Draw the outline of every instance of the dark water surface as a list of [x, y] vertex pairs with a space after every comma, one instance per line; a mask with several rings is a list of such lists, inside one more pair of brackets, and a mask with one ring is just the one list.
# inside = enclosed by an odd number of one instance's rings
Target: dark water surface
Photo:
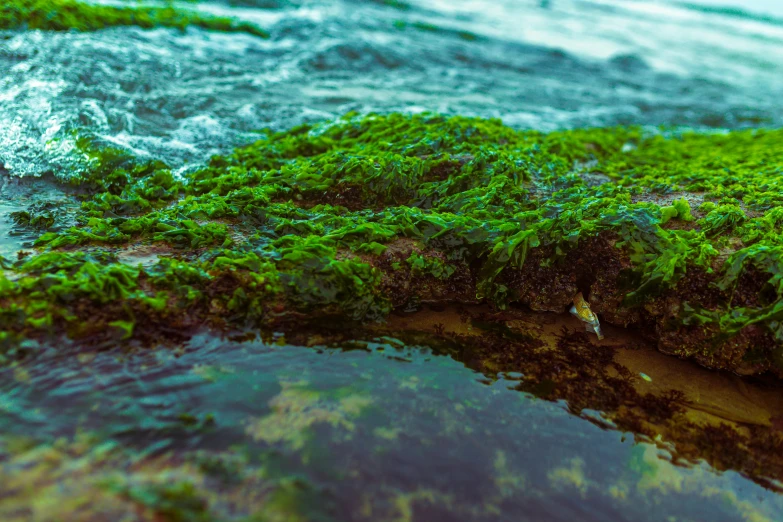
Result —
[[0, 428], [7, 437], [35, 435], [38, 440], [69, 438], [79, 431], [118, 441], [147, 455], [171, 452], [222, 451], [238, 446], [249, 456], [246, 465], [261, 467], [269, 484], [296, 475], [307, 493], [293, 512], [327, 520], [652, 520], [776, 520], [783, 507], [780, 497], [731, 472], [716, 474], [703, 464], [685, 468], [670, 464], [666, 451], [611, 430], [606, 431], [569, 413], [564, 403], [541, 401], [512, 389], [519, 377], [502, 378], [491, 383], [452, 359], [418, 346], [404, 347], [397, 341], [361, 343], [363, 349], [307, 348], [255, 341], [238, 343], [203, 335], [186, 344], [178, 356], [166, 350], [125, 357], [106, 353], [77, 358], [63, 354], [20, 371], [6, 370], [0, 378]]

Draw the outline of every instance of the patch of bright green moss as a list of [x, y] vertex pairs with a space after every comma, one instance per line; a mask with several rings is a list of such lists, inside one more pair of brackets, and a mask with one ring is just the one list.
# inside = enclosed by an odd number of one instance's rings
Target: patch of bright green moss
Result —
[[55, 31], [77, 30], [82, 31], [94, 31], [110, 27], [123, 26], [136, 26], [147, 29], [158, 27], [169, 27], [183, 30], [189, 26], [195, 26], [210, 30], [230, 32], [244, 32], [263, 38], [269, 38], [267, 32], [253, 24], [242, 22], [231, 18], [202, 15], [193, 11], [177, 9], [173, 7], [121, 7], [89, 4], [74, 0], [7, 0], [0, 7], [0, 29], [35, 29]]
[[[668, 326], [704, 328], [705, 336], [730, 338], [751, 325], [762, 326], [780, 347], [783, 339], [783, 131], [746, 131], [723, 134], [646, 135], [635, 128], [585, 129], [546, 134], [509, 129], [499, 121], [429, 115], [348, 115], [340, 120], [264, 134], [258, 142], [212, 160], [202, 169], [178, 179], [163, 163], [142, 162], [120, 151], [79, 143], [90, 159], [90, 169], [70, 181], [87, 193], [73, 228], [42, 233], [36, 244], [45, 253], [13, 268], [16, 278], [0, 280], [3, 320], [17, 334], [45, 328], [81, 331], [86, 320], [81, 310], [122, 298], [129, 306], [104, 307], [98, 321], [133, 321], [140, 315], [192, 316], [240, 327], [289, 313], [336, 315], [357, 321], [384, 317], [390, 306], [388, 274], [405, 265], [412, 274], [447, 281], [459, 267], [470, 267], [476, 282], [475, 296], [502, 306], [521, 300], [508, 275], [527, 267], [534, 252], [542, 270], [568, 270], [567, 261], [598, 236], [612, 237], [614, 246], [601, 255], [628, 264], [622, 275], [623, 308], [643, 310], [678, 288], [693, 271], [706, 274], [717, 295], [711, 303], [678, 291], [682, 302]], [[159, 245], [171, 255], [150, 267], [129, 267], [110, 255], [60, 252], [63, 248], [112, 249], [118, 253], [139, 244]], [[399, 241], [413, 241], [431, 253], [409, 252], [393, 263], [382, 261]], [[120, 322], [126, 335], [135, 335], [138, 330]], [[591, 278], [601, 274], [602, 266], [594, 266]]]
[[447, 279], [456, 271], [453, 267], [438, 258], [430, 257], [426, 257], [414, 252], [408, 257], [406, 261], [410, 265], [412, 274], [419, 275], [429, 274], [438, 279]]

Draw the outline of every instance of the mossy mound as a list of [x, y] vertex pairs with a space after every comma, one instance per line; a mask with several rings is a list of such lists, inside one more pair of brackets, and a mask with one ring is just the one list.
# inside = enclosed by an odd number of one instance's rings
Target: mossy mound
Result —
[[[64, 333], [75, 339], [123, 338], [145, 340], [183, 334], [204, 323], [229, 329], [276, 327], [324, 318], [351, 321], [381, 320], [392, 308], [415, 308], [419, 302], [489, 302], [497, 306], [524, 305], [536, 310], [566, 311], [575, 293], [582, 291], [606, 323], [638, 327], [658, 341], [660, 350], [695, 359], [706, 366], [746, 373], [773, 371], [783, 376], [783, 131], [747, 131], [724, 134], [671, 133], [665, 136], [624, 128], [563, 131], [549, 134], [516, 131], [495, 120], [393, 114], [345, 117], [340, 120], [273, 133], [229, 155], [213, 158], [205, 168], [179, 178], [160, 162], [141, 161], [123, 152], [79, 142], [92, 167], [71, 181], [83, 200], [76, 226], [42, 233], [36, 243], [41, 252], [8, 265], [0, 284], [3, 336], [9, 356], [30, 340]], [[147, 266], [131, 264], [134, 251], [154, 252]], [[26, 220], [41, 224], [32, 211]]]
[[95, 31], [109, 27], [126, 26], [135, 26], [147, 29], [158, 27], [169, 27], [183, 30], [190, 25], [210, 30], [229, 32], [244, 32], [263, 38], [268, 38], [268, 33], [254, 24], [242, 22], [232, 18], [201, 15], [193, 11], [177, 9], [173, 7], [151, 7], [147, 6], [123, 7], [87, 4], [76, 0], [8, 0], [0, 8], [0, 29], [37, 29], [51, 31]]

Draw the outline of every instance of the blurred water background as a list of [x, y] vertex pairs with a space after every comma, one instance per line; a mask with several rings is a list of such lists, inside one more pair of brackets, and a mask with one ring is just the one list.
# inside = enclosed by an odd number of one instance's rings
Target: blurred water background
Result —
[[178, 168], [253, 139], [253, 131], [266, 127], [282, 129], [301, 122], [331, 118], [352, 111], [427, 111], [501, 118], [512, 127], [546, 130], [571, 127], [625, 124], [681, 126], [716, 129], [780, 125], [783, 117], [783, 5], [774, 0], [758, 0], [731, 4], [726, 0], [680, 3], [640, 0], [415, 0], [403, 3], [380, 0], [218, 0], [194, 5], [205, 12], [230, 15], [258, 23], [273, 34], [269, 41], [242, 34], [222, 34], [191, 28], [184, 34], [168, 29], [115, 28], [93, 33], [5, 32], [0, 40], [0, 163], [13, 174], [26, 175], [50, 171], [67, 176], [74, 131], [95, 133], [110, 142], [164, 159]]

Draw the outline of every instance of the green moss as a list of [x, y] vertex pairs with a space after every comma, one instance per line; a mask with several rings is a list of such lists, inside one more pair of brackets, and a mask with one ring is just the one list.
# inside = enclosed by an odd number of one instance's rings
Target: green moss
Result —
[[703, 232], [709, 237], [713, 237], [723, 233], [732, 232], [746, 220], [746, 216], [742, 209], [736, 204], [722, 205], [710, 211], [699, 223]]
[[109, 27], [124, 26], [136, 26], [146, 29], [157, 27], [169, 27], [183, 30], [189, 26], [195, 26], [210, 30], [229, 32], [244, 32], [267, 39], [269, 34], [255, 25], [230, 18], [201, 15], [193, 11], [176, 9], [172, 7], [120, 7], [88, 4], [75, 0], [11, 0], [0, 5], [0, 29], [35, 29], [55, 31], [77, 30], [82, 31], [95, 31]]
[[[85, 193], [74, 227], [42, 233], [36, 245], [49, 252], [15, 268], [21, 276], [4, 284], [5, 316], [17, 318], [13, 331], [55, 328], [63, 321], [74, 325], [85, 319], [64, 296], [74, 295], [98, 307], [110, 296], [132, 303], [108, 321], [131, 321], [167, 301], [166, 313], [238, 326], [272, 321], [280, 312], [335, 315], [354, 320], [381, 319], [397, 300], [403, 263], [410, 277], [429, 278], [452, 294], [472, 288], [473, 298], [486, 299], [501, 307], [516, 302], [564, 308], [579, 285], [609, 284], [602, 294], [617, 310], [656, 324], [660, 335], [671, 329], [700, 329], [700, 346], [682, 338], [683, 354], [705, 353], [751, 326], [761, 326], [776, 346], [783, 342], [780, 250], [783, 246], [783, 131], [746, 131], [724, 134], [647, 135], [634, 128], [586, 129], [546, 134], [514, 131], [496, 120], [401, 114], [358, 116], [351, 113], [338, 121], [297, 127], [285, 132], [266, 131], [258, 142], [213, 159], [203, 168], [178, 179], [162, 163], [140, 161], [119, 150], [99, 148], [88, 140], [79, 141], [90, 167], [71, 181]], [[146, 268], [131, 268], [108, 256], [56, 253], [59, 248], [77, 246], [121, 251], [138, 244], [164, 244], [175, 257]], [[565, 297], [563, 303], [548, 295], [545, 286], [553, 281], [567, 281], [554, 295]], [[676, 294], [674, 316], [664, 310], [661, 299]], [[538, 287], [526, 293], [524, 278], [543, 277]], [[415, 293], [434, 286], [413, 284], [411, 299], [429, 298]], [[598, 238], [608, 238], [599, 253], [588, 251]], [[452, 281], [462, 281], [460, 290], [447, 290]], [[689, 282], [689, 274], [704, 274], [696, 283]], [[34, 268], [44, 259], [52, 269]], [[688, 201], [703, 201], [695, 211]]]
[[45, 230], [50, 228], [56, 223], [56, 206], [48, 201], [41, 204], [35, 205], [26, 211], [17, 211], [10, 214], [11, 218], [17, 226], [22, 228], [41, 229]]
[[661, 221], [664, 224], [674, 218], [678, 218], [684, 221], [693, 221], [690, 205], [684, 198], [673, 201], [671, 206], [661, 207], [662, 218]]
[[455, 268], [449, 265], [441, 259], [432, 257], [426, 257], [414, 252], [406, 260], [410, 266], [411, 270], [414, 275], [422, 275], [429, 274], [438, 279], [448, 279], [455, 272]]

